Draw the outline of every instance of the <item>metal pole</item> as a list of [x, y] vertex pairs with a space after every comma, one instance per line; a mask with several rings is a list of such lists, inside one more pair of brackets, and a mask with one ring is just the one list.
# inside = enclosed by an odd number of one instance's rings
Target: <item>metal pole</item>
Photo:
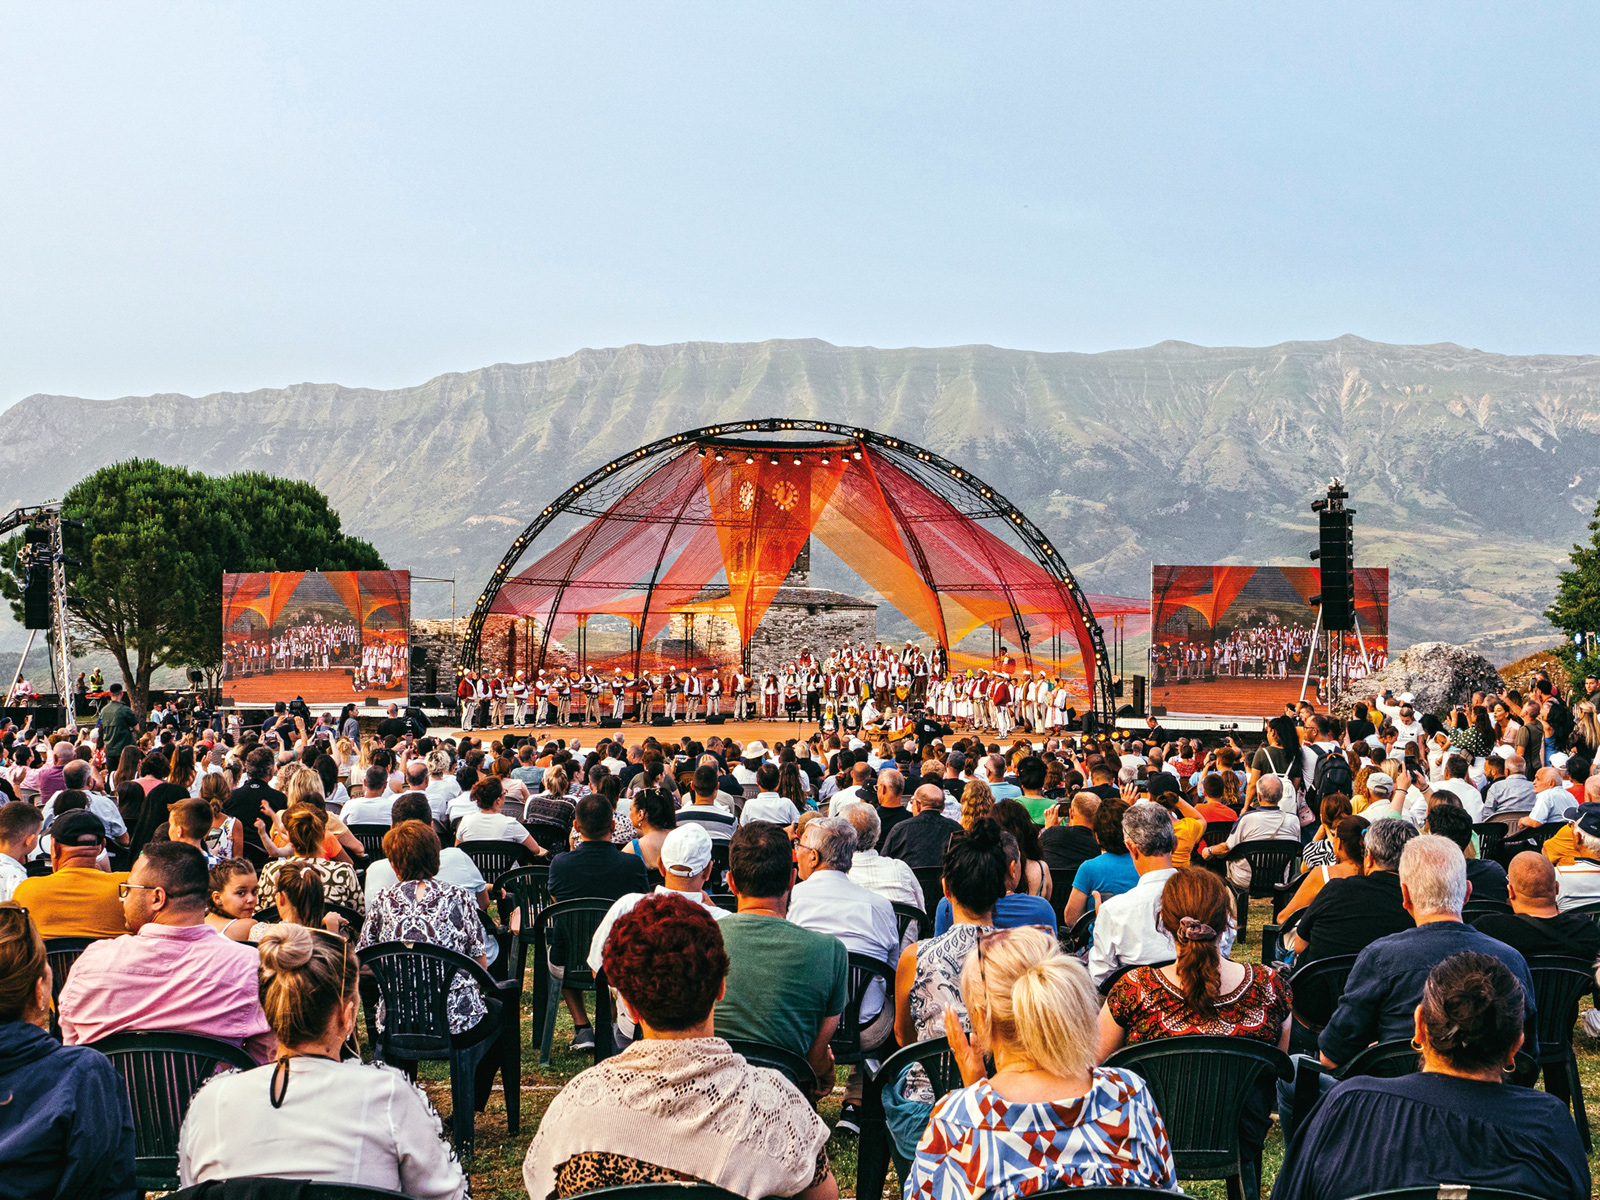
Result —
[[7, 707], [11, 704], [17, 687], [22, 677], [27, 656], [31, 651], [38, 630], [30, 630], [25, 648], [19, 662], [6, 696]]
[[1303, 702], [1309, 681], [1309, 677], [1316, 653], [1316, 647], [1317, 638], [1321, 628], [1320, 622], [1322, 613], [1319, 604], [1313, 635], [1313, 641], [1308, 651], [1306, 667], [1298, 700]]

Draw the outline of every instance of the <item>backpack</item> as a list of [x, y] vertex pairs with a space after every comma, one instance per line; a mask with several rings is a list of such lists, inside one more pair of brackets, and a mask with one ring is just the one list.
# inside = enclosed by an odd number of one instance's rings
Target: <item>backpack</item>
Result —
[[1352, 793], [1353, 781], [1348, 762], [1343, 754], [1322, 749], [1313, 745], [1309, 747], [1316, 758], [1307, 798], [1315, 798], [1319, 804], [1322, 797], [1338, 792], [1348, 795]]

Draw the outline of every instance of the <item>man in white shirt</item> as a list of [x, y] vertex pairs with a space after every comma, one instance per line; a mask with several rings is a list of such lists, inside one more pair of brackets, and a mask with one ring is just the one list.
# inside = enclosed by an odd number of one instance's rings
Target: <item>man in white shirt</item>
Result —
[[1485, 795], [1482, 816], [1484, 820], [1503, 813], [1528, 813], [1533, 809], [1536, 801], [1536, 786], [1525, 776], [1526, 762], [1522, 756], [1514, 754], [1504, 759], [1506, 776], [1492, 784]]
[[[898, 928], [891, 902], [883, 896], [853, 881], [849, 876], [858, 841], [854, 825], [846, 819], [831, 817], [812, 820], [802, 833], [796, 850], [799, 879], [789, 898], [787, 920], [804, 929], [838, 938], [851, 953], [868, 956], [893, 970], [900, 950]], [[882, 982], [874, 979], [863, 996], [859, 1015], [861, 1046], [868, 1052], [878, 1050], [893, 1038], [894, 999]], [[854, 1126], [862, 1091], [862, 1075], [858, 1064], [846, 1086], [840, 1120]]]
[[852, 881], [881, 895], [893, 902], [903, 903], [920, 910], [925, 902], [922, 890], [911, 867], [901, 860], [881, 856], [876, 849], [881, 833], [881, 822], [877, 811], [871, 804], [859, 803], [844, 806], [839, 815], [850, 822], [857, 832], [857, 846], [849, 872]]
[[1563, 913], [1575, 907], [1600, 900], [1600, 803], [1588, 802], [1580, 806], [1573, 822], [1574, 830], [1580, 849], [1579, 857], [1571, 864], [1556, 867], [1558, 888], [1557, 905]]
[[63, 771], [65, 788], [45, 803], [42, 810], [43, 832], [47, 833], [54, 819], [55, 799], [65, 791], [77, 790], [83, 792], [88, 802], [88, 809], [105, 822], [107, 842], [117, 842], [125, 845], [127, 841], [127, 829], [119, 808], [113, 798], [90, 788], [92, 781], [92, 769], [89, 763], [81, 760], [75, 760], [67, 763]]
[[444, 822], [450, 801], [461, 793], [460, 785], [449, 771], [451, 764], [450, 754], [442, 749], [437, 749], [428, 756], [427, 763], [429, 777], [425, 792], [435, 819]]
[[1558, 770], [1553, 767], [1543, 767], [1536, 771], [1534, 781], [1535, 803], [1529, 814], [1520, 821], [1520, 825], [1526, 827], [1536, 827], [1548, 822], [1563, 821], [1578, 805], [1572, 794], [1564, 785]]
[[872, 774], [872, 768], [866, 762], [858, 762], [851, 769], [851, 785], [837, 790], [831, 795], [828, 813], [830, 817], [839, 816], [839, 811], [845, 804], [864, 801], [863, 788]]
[[793, 802], [775, 791], [780, 770], [772, 763], [763, 763], [757, 772], [758, 786], [762, 789], [757, 796], [745, 802], [738, 822], [742, 826], [753, 821], [763, 821], [791, 828], [798, 822], [800, 814]]
[[713, 840], [727, 842], [736, 828], [732, 809], [717, 802], [719, 774], [715, 765], [701, 765], [694, 770], [692, 803], [686, 805], [677, 812], [677, 821], [680, 826], [687, 822], [701, 824]]
[[0, 806], [0, 901], [10, 901], [15, 887], [27, 877], [25, 862], [38, 844], [41, 830], [40, 812], [27, 802], [15, 801]]
[[382, 767], [374, 766], [367, 769], [363, 784], [363, 795], [350, 801], [343, 806], [340, 817], [347, 826], [357, 824], [388, 825], [392, 823], [392, 808], [395, 797], [389, 790], [388, 774]]
[[1449, 792], [1457, 798], [1475, 824], [1482, 820], [1483, 796], [1466, 778], [1471, 766], [1467, 758], [1458, 754], [1452, 754], [1444, 762], [1444, 777], [1434, 785], [1434, 792]]
[[[702, 827], [693, 824], [675, 827], [662, 842], [659, 858], [664, 883], [652, 893], [628, 893], [614, 902], [596, 929], [587, 960], [592, 970], [597, 972], [602, 968], [604, 947], [616, 920], [633, 909], [646, 894], [675, 894], [687, 901], [702, 906], [713, 919], [720, 922], [730, 912], [713, 903], [703, 889], [712, 871], [712, 843], [710, 837]], [[618, 1050], [624, 1048], [634, 1037], [635, 1029], [612, 991]]]

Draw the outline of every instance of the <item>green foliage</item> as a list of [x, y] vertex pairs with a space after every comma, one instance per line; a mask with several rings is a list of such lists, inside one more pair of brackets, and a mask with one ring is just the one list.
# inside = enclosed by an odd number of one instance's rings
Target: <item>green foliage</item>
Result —
[[[144, 711], [150, 681], [157, 667], [214, 666], [220, 661], [221, 578], [225, 571], [384, 569], [382, 559], [369, 543], [342, 534], [338, 515], [313, 485], [254, 472], [216, 478], [149, 460], [136, 459], [101, 469], [72, 487], [62, 502], [63, 517], [84, 521], [83, 528], [64, 528], [65, 553], [83, 564], [67, 570], [69, 589], [84, 602], [74, 611], [74, 635], [88, 648], [105, 648], [116, 658], [139, 711]], [[21, 580], [17, 566], [20, 537], [0, 546], [0, 589], [21, 620]]]
[[1546, 619], [1565, 634], [1564, 645], [1556, 651], [1567, 668], [1575, 687], [1581, 687], [1584, 673], [1594, 667], [1593, 663], [1578, 664], [1570, 635], [1593, 632], [1600, 633], [1600, 505], [1597, 505], [1593, 520], [1588, 525], [1591, 536], [1588, 545], [1574, 545], [1570, 557], [1572, 568], [1559, 574], [1555, 599], [1545, 614]]

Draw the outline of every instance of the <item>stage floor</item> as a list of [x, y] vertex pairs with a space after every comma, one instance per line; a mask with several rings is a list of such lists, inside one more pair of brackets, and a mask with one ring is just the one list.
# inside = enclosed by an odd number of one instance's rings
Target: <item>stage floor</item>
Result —
[[[1281, 715], [1285, 704], [1294, 704], [1300, 698], [1301, 678], [1296, 676], [1286, 679], [1226, 679], [1206, 682], [1194, 681], [1178, 685], [1165, 685], [1152, 689], [1150, 703], [1173, 713], [1200, 714], [1250, 714], [1266, 718]], [[1306, 693], [1306, 698], [1320, 707], [1314, 678]]]
[[404, 698], [404, 692], [387, 693], [375, 688], [358, 691], [351, 691], [351, 677], [346, 668], [331, 668], [326, 670], [291, 670], [224, 681], [220, 689], [222, 695], [236, 705], [269, 705], [277, 701], [287, 702], [299, 696], [312, 705], [341, 704], [354, 701], [359, 704], [366, 696], [373, 696], [381, 704]]
[[[592, 746], [602, 739], [620, 734], [628, 745], [640, 744], [648, 735], [663, 743], [677, 743], [684, 735], [703, 743], [713, 736], [731, 738], [743, 744], [752, 739], [763, 740], [770, 748], [775, 742], [798, 738], [804, 740], [817, 731], [816, 723], [757, 720], [742, 722], [728, 721], [719, 725], [710, 725], [701, 720], [691, 724], [680, 721], [670, 726], [640, 725], [630, 720], [619, 728], [601, 728], [592, 724], [540, 730], [536, 735], [533, 726], [479, 729], [468, 731], [473, 736], [492, 741], [507, 733], [523, 736], [537, 736], [540, 741], [577, 738], [584, 746]], [[429, 734], [461, 735], [461, 729], [436, 726]]]

